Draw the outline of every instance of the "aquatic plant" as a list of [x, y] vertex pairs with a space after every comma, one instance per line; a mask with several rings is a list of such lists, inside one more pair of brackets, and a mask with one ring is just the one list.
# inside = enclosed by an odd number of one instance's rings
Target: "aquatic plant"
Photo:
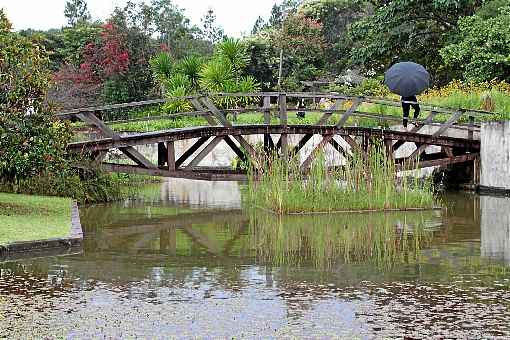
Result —
[[403, 178], [399, 184], [396, 179], [395, 163], [385, 153], [381, 147], [374, 146], [366, 153], [355, 152], [346, 159], [343, 166], [333, 170], [327, 168], [324, 155], [320, 154], [306, 173], [302, 171], [298, 156], [287, 162], [276, 156], [269, 157], [265, 162], [266, 166], [262, 169], [250, 168], [247, 196], [247, 202], [250, 206], [262, 208], [278, 214], [322, 212], [369, 211], [418, 209], [433, 208], [437, 204], [431, 183], [427, 181], [421, 184], [415, 179]]

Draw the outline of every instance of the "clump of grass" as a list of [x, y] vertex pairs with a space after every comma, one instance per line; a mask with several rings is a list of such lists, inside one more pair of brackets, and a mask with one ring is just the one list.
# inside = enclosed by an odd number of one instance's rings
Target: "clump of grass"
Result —
[[270, 157], [266, 162], [267, 166], [264, 170], [249, 169], [249, 178], [247, 199], [249, 204], [280, 214], [353, 211], [371, 211], [425, 209], [432, 208], [437, 205], [431, 181], [420, 185], [417, 179], [410, 180], [406, 178], [402, 179], [401, 183], [397, 183], [395, 165], [391, 158], [387, 157], [381, 147], [374, 146], [367, 154], [354, 153], [339, 170], [329, 171], [327, 167], [324, 155], [320, 154], [312, 164], [307, 174], [302, 172], [297, 158], [287, 162], [275, 156]]

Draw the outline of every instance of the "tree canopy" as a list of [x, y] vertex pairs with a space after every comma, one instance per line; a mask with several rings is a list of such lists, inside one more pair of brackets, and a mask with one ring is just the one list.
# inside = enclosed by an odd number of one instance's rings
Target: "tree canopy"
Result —
[[466, 80], [478, 82], [496, 79], [510, 81], [510, 4], [498, 9], [499, 13], [497, 16], [487, 18], [483, 15], [486, 11], [476, 15], [460, 19], [459, 24], [459, 33], [455, 36], [455, 41], [441, 49], [440, 53], [446, 65], [452, 68], [462, 70], [463, 75]]

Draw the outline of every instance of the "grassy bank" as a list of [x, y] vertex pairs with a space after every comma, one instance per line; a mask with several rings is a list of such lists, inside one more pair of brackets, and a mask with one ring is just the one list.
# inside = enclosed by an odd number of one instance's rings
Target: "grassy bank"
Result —
[[18, 241], [28, 241], [64, 237], [69, 236], [71, 229], [71, 199], [65, 198], [34, 196], [0, 193], [0, 245]]
[[291, 161], [287, 164], [277, 157], [272, 157], [263, 171], [256, 172], [250, 168], [247, 199], [249, 205], [266, 209], [278, 214], [326, 212], [400, 210], [413, 209], [430, 209], [437, 205], [431, 184], [427, 183], [419, 185], [418, 178], [411, 183], [405, 177], [399, 185], [395, 178], [395, 164], [387, 158], [381, 148], [372, 148], [365, 160], [360, 154], [355, 154], [347, 160], [345, 166], [332, 172], [328, 171], [324, 156], [320, 155], [312, 165], [307, 176], [303, 175], [297, 159]]

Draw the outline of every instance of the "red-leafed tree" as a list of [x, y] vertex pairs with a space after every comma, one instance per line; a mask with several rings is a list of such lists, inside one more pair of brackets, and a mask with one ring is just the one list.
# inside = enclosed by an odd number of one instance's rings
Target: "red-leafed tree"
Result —
[[140, 32], [133, 32], [128, 27], [112, 22], [108, 22], [101, 27], [101, 32], [96, 40], [85, 44], [82, 49], [82, 63], [78, 65], [65, 65], [54, 75], [57, 85], [55, 89], [58, 93], [51, 97], [60, 99], [65, 98], [64, 102], [60, 101], [64, 107], [73, 107], [85, 105], [94, 105], [104, 102], [118, 102], [143, 99], [152, 87], [152, 79], [143, 74], [143, 70], [148, 70], [148, 58], [144, 54], [150, 54], [150, 43], [140, 46], [140, 42], [151, 41]]

